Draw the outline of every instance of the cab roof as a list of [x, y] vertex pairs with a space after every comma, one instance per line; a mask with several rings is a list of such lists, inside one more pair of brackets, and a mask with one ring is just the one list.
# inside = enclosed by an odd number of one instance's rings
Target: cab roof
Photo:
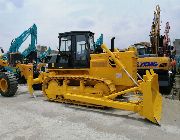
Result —
[[66, 36], [79, 35], [85, 34], [94, 35], [94, 33], [90, 31], [71, 31], [69, 32], [59, 33], [59, 37], [62, 36]]

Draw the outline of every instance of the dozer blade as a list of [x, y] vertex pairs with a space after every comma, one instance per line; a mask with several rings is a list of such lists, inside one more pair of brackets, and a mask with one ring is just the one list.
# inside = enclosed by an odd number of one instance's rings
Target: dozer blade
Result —
[[[160, 92], [159, 92], [158, 75], [156, 74], [151, 70], [150, 72], [148, 71], [146, 71], [146, 75], [144, 77], [145, 81], [140, 84], [140, 88], [142, 93], [143, 93], [143, 108], [140, 113], [142, 116], [146, 117], [146, 118], [154, 123], [159, 124], [160, 120], [161, 120], [162, 104], [162, 97]], [[151, 75], [150, 73], [151, 71]]]

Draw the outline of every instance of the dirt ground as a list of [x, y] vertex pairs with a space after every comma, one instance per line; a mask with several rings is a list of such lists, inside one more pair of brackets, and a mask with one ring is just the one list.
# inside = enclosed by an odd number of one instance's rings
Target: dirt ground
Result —
[[10, 98], [5, 98], [0, 95], [0, 140], [42, 140], [58, 140], [56, 139], [67, 140], [71, 139], [74, 140], [109, 140], [114, 140], [118, 139], [127, 140], [143, 140], [145, 139], [150, 140], [154, 139], [173, 140], [178, 140], [180, 136], [180, 101], [167, 99], [163, 98], [163, 112], [162, 117], [161, 126], [157, 126], [142, 118], [137, 114], [130, 112], [118, 110], [109, 110], [89, 109], [84, 107], [80, 107], [47, 101], [40, 91], [36, 92], [38, 96], [36, 99], [31, 97], [28, 93], [26, 86], [19, 86], [18, 93], [16, 97]]

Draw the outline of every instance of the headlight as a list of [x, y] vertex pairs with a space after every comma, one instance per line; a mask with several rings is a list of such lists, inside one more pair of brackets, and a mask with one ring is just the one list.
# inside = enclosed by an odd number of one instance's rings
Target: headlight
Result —
[[172, 74], [172, 71], [168, 71], [169, 74]]

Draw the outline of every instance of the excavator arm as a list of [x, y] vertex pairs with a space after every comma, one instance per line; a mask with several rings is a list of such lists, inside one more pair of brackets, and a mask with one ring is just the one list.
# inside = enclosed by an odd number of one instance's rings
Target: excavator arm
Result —
[[52, 51], [50, 47], [49, 47], [47, 51], [44, 52], [39, 55], [39, 60], [41, 61], [47, 57], [47, 56], [51, 54], [51, 50]]
[[19, 49], [26, 39], [31, 35], [31, 44], [29, 44], [29, 47], [22, 52], [22, 54], [25, 58], [27, 56], [32, 52], [30, 51], [35, 51], [36, 49], [35, 45], [37, 44], [37, 27], [34, 23], [33, 26], [31, 26], [28, 30], [24, 31], [21, 35], [13, 40], [12, 39], [11, 45], [9, 49], [8, 53], [14, 53], [19, 52]]

